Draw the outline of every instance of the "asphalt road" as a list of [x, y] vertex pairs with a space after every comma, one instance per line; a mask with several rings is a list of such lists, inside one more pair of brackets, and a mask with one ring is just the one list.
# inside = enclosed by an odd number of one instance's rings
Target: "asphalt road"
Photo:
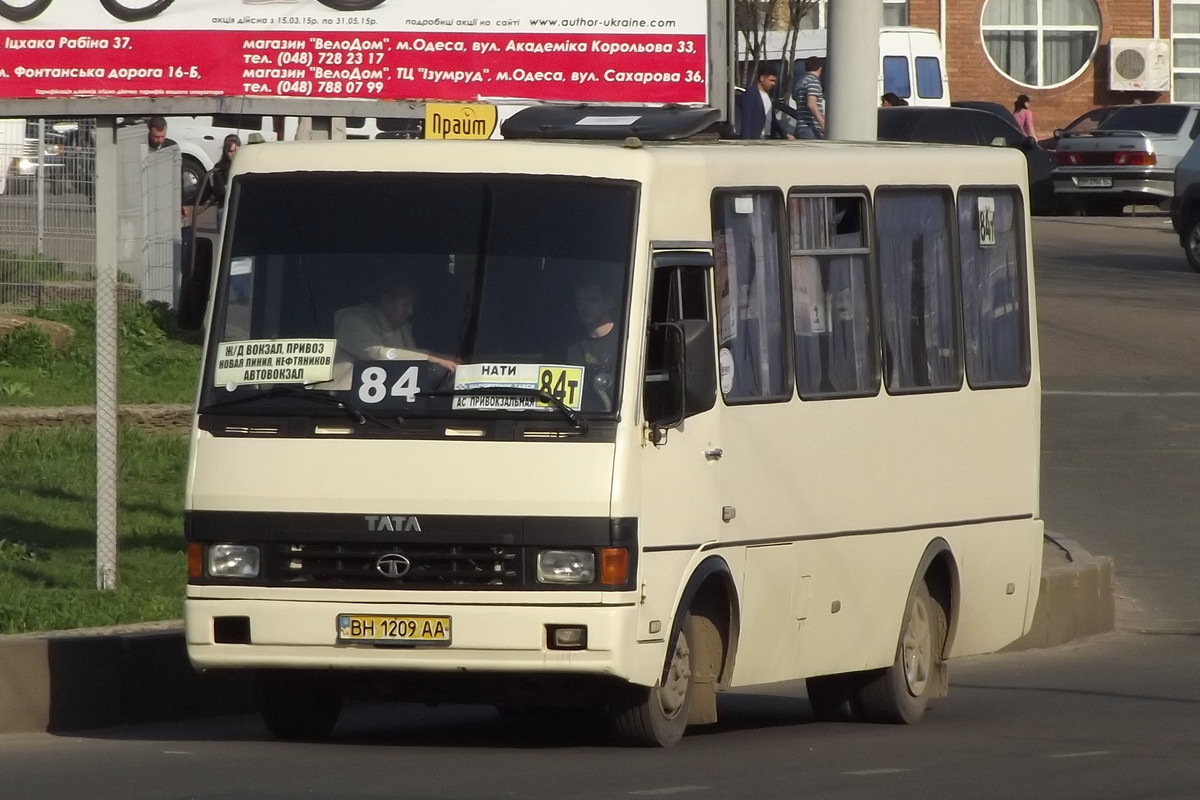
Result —
[[1144, 630], [1200, 633], [1200, 581], [1195, 581], [1194, 566], [1200, 558], [1200, 521], [1196, 499], [1200, 494], [1200, 275], [1190, 268], [1165, 217], [1120, 220], [1042, 219], [1034, 222], [1043, 381], [1043, 515], [1049, 529], [1079, 541], [1091, 552], [1115, 557], [1119, 590], [1118, 619], [1121, 627]]
[[799, 685], [781, 685], [721, 698], [722, 722], [667, 751], [614, 748], [582, 722], [530, 723], [505, 720], [486, 707], [429, 708], [399, 705], [351, 708], [330, 742], [308, 745], [271, 742], [256, 719], [245, 717], [186, 724], [143, 726], [72, 737], [0, 736], [0, 798], [7, 800], [279, 800], [286, 798], [445, 800], [488, 800], [500, 798], [608, 800], [665, 797], [705, 800], [780, 798], [854, 799], [960, 798], [1006, 800], [1018, 797], [1098, 800], [1195, 799], [1200, 782], [1199, 684], [1194, 680], [1200, 656], [1200, 640], [1191, 636], [1113, 634], [1054, 649], [966, 659], [953, 665], [951, 696], [936, 703], [921, 724], [912, 727], [814, 722]]
[[1200, 275], [1191, 272], [1161, 220], [1125, 220], [1117, 225], [1067, 219], [1035, 222], [1045, 388], [1043, 514], [1050, 528], [1078, 540], [1095, 554], [1115, 555], [1121, 596], [1119, 632], [1049, 650], [977, 657], [952, 662], [950, 697], [937, 701], [921, 725], [908, 727], [816, 722], [797, 683], [721, 697], [721, 725], [698, 731], [672, 751], [613, 748], [585, 721], [513, 722], [484, 707], [373, 706], [349, 709], [330, 742], [308, 745], [273, 743], [255, 717], [116, 729], [75, 736], [0, 735], [0, 800], [100, 800], [368, 798], [479, 800], [486, 798], [907, 798], [1189, 798], [1200, 796], [1200, 681], [1199, 589], [1190, 577], [1200, 554], [1194, 513], [1200, 470]]

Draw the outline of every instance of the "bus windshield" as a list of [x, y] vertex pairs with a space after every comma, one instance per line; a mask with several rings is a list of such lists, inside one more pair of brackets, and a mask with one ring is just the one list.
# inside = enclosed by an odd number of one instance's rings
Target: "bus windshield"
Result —
[[355, 411], [411, 416], [525, 413], [544, 417], [612, 416], [617, 413], [638, 185], [625, 181], [553, 177], [321, 172], [242, 175], [235, 179], [200, 406], [203, 413], [313, 415], [313, 399], [339, 401]]

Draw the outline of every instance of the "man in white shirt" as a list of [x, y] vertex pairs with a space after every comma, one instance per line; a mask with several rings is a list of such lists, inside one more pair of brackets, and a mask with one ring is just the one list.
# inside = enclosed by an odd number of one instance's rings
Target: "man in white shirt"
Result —
[[393, 283], [385, 286], [375, 300], [338, 311], [334, 318], [334, 334], [337, 341], [337, 364], [349, 364], [356, 360], [378, 361], [389, 360], [427, 360], [453, 372], [459, 363], [451, 356], [432, 353], [417, 348], [413, 335], [411, 322], [418, 299], [417, 291], [404, 283]]

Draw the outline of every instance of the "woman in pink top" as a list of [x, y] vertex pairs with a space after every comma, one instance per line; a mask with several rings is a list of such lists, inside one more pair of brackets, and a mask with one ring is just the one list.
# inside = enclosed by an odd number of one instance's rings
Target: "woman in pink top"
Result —
[[1020, 130], [1027, 136], [1036, 138], [1036, 134], [1034, 128], [1032, 113], [1028, 106], [1030, 99], [1027, 95], [1021, 94], [1016, 99], [1014, 106], [1013, 115]]

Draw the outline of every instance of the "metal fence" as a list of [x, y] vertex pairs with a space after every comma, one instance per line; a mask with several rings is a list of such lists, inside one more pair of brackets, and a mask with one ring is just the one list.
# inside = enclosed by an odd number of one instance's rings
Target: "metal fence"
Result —
[[[27, 120], [0, 120], [0, 311], [18, 312], [37, 307], [53, 307], [94, 298], [96, 238], [95, 125], [92, 119], [35, 119]], [[144, 127], [136, 126], [118, 131], [118, 185], [117, 189], [119, 298], [122, 303], [156, 300], [173, 303], [178, 271], [180, 231], [180, 156], [177, 149], [148, 153]]]

